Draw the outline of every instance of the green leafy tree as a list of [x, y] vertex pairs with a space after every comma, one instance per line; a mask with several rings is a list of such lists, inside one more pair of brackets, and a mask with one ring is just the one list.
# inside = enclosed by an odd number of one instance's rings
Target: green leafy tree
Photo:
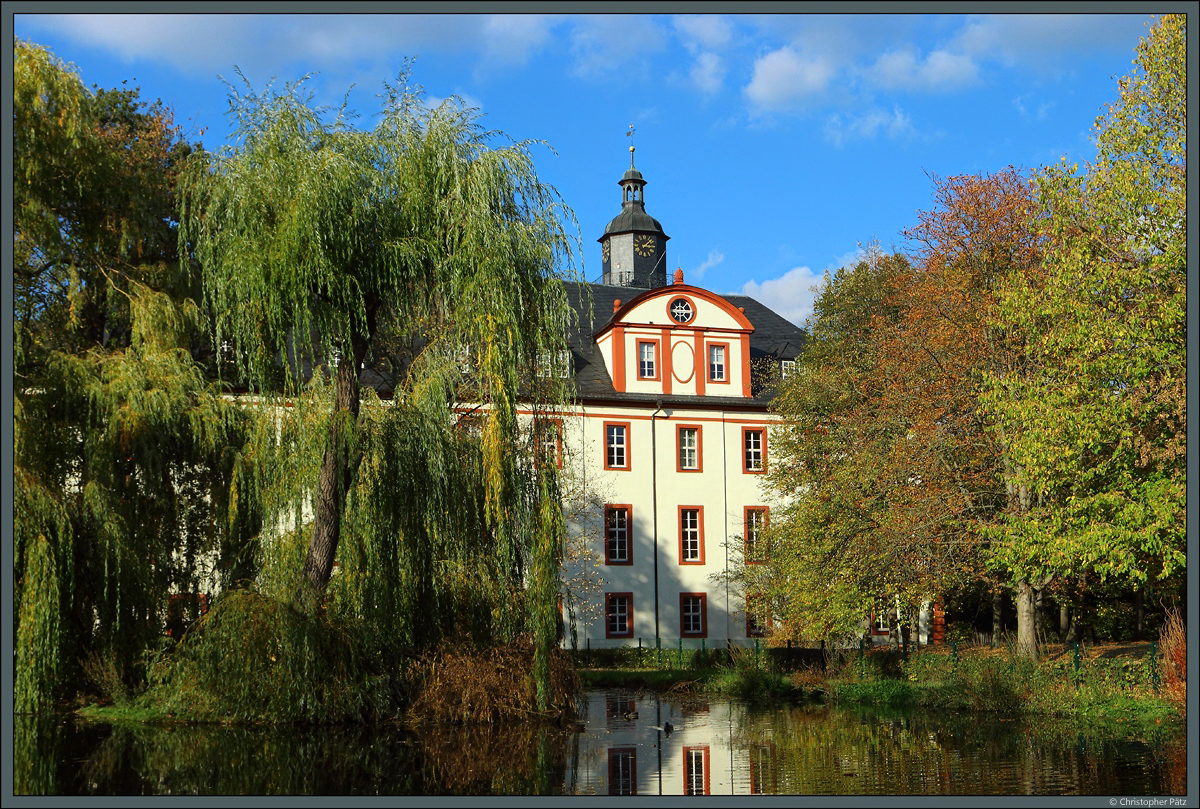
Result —
[[130, 682], [144, 650], [162, 635], [168, 596], [173, 591], [195, 593], [209, 577], [204, 564], [225, 528], [222, 516], [229, 447], [240, 442], [241, 416], [219, 398], [192, 356], [205, 326], [176, 257], [174, 184], [179, 160], [190, 151], [161, 104], [142, 103], [134, 90], [87, 90], [73, 69], [39, 46], [19, 41], [14, 44], [14, 567], [18, 711], [43, 710], [67, 687], [85, 685], [79, 663], [90, 658]]
[[[453, 633], [444, 621], [463, 617], [462, 635], [482, 611], [486, 628], [476, 639], [511, 636], [521, 626], [535, 631], [540, 669], [553, 641], [562, 518], [552, 519], [537, 507], [553, 489], [553, 464], [540, 464], [517, 414], [518, 403], [535, 408], [535, 437], [554, 427], [541, 408], [563, 402], [566, 388], [535, 373], [540, 355], [564, 347], [570, 313], [557, 271], [570, 261], [569, 214], [553, 190], [537, 180], [527, 142], [493, 146], [496, 135], [479, 128], [477, 113], [453, 99], [429, 109], [401, 75], [400, 86], [387, 86], [377, 120], [370, 129], [356, 128], [347, 112], [316, 109], [302, 83], [234, 96], [237, 125], [233, 149], [199, 156], [185, 184], [182, 236], [200, 266], [210, 308], [219, 315], [215, 335], [253, 389], [264, 396], [296, 394], [311, 372], [318, 383], [328, 378], [328, 415], [308, 421], [294, 440], [309, 446], [314, 430], [322, 431], [320, 462], [293, 481], [291, 502], [265, 508], [268, 527], [292, 519], [309, 532], [295, 591], [296, 602], [309, 613], [321, 602], [338, 559], [354, 571], [335, 590], [357, 617], [372, 616], [420, 650]], [[391, 407], [363, 406], [364, 370], [389, 369], [396, 384]], [[466, 423], [455, 429], [455, 403], [478, 407], [478, 434]], [[276, 474], [263, 456], [257, 466], [263, 479]], [[294, 449], [275, 438], [276, 459]], [[393, 347], [413, 347], [398, 363]]]
[[812, 332], [801, 357], [797, 382], [786, 386], [775, 404], [787, 427], [777, 444], [774, 485], [794, 501], [774, 523], [772, 561], [765, 569], [748, 568], [747, 576], [770, 576], [781, 596], [774, 607], [802, 634], [844, 632], [860, 624], [873, 603], [894, 604], [897, 598], [910, 616], [924, 600], [933, 600], [986, 575], [984, 534], [979, 528], [994, 520], [1007, 501], [1002, 479], [1003, 449], [988, 430], [977, 403], [980, 374], [1012, 363], [1011, 346], [989, 322], [996, 279], [1035, 264], [1039, 255], [1028, 180], [1011, 169], [993, 175], [956, 177], [935, 181], [935, 208], [920, 214], [919, 224], [905, 233], [914, 247], [911, 261], [903, 256], [874, 257], [829, 278], [815, 306]]
[[[1019, 493], [993, 537], [995, 563], [1018, 579], [1033, 582], [1085, 573], [1140, 584], [1166, 578], [1184, 567], [1186, 411], [1185, 407], [1186, 179], [1186, 29], [1183, 15], [1161, 17], [1138, 46], [1133, 71], [1118, 83], [1119, 96], [1096, 121], [1097, 160], [1082, 169], [1064, 164], [1046, 169], [1037, 180], [1047, 217], [1048, 243], [1040, 270], [1011, 276], [999, 287], [998, 326], [1026, 343], [1024, 365], [988, 375], [985, 402], [1011, 458], [1010, 482]], [[1018, 607], [1023, 650], [1032, 648], [1032, 590]]]

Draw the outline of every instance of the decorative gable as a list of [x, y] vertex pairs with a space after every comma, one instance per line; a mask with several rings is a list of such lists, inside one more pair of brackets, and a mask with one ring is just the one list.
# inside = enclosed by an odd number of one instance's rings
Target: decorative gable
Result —
[[608, 323], [594, 336], [616, 391], [651, 394], [738, 397], [749, 398], [751, 394], [749, 336], [755, 330], [742, 310], [712, 292], [682, 283], [682, 270], [676, 270], [674, 284], [641, 292], [627, 302], [614, 301], [614, 311]]

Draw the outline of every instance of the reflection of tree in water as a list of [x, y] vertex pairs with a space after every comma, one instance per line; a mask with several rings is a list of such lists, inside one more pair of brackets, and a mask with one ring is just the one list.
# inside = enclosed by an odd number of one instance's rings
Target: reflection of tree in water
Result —
[[747, 711], [733, 721], [733, 746], [749, 755], [752, 788], [779, 794], [1160, 794], [1183, 794], [1186, 789], [1186, 765], [1179, 765], [1186, 750], [1178, 731], [1142, 740], [1126, 738], [1120, 729], [1089, 728], [1083, 731], [1065, 721], [1041, 719], [1019, 720], [971, 714], [948, 714], [930, 717], [916, 713], [835, 709], [816, 705], [766, 711]]
[[[580, 736], [537, 724], [453, 726], [267, 726], [102, 724], [55, 717], [14, 716], [13, 770], [15, 794], [213, 794], [333, 794], [488, 795], [577, 794], [587, 783], [565, 784], [567, 755], [579, 756]], [[1182, 729], [1172, 728], [1143, 739], [1121, 737], [1119, 728], [1082, 730], [1064, 721], [1029, 721], [968, 714], [923, 715], [910, 713], [841, 710], [819, 706], [787, 707], [756, 711], [733, 705], [728, 731], [744, 790], [772, 794], [1184, 794], [1187, 785], [1186, 750]]]
[[17, 794], [442, 794], [561, 794], [564, 782], [568, 734], [536, 724], [421, 727], [415, 730], [394, 726], [268, 726], [108, 724], [15, 717], [14, 783]]

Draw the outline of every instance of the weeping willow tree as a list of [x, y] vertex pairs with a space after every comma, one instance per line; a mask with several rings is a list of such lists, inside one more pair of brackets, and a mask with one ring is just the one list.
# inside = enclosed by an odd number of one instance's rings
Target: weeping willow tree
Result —
[[[212, 312], [219, 313], [215, 335], [263, 408], [262, 446], [248, 480], [258, 480], [265, 526], [308, 532], [291, 601], [301, 613], [337, 615], [370, 627], [381, 657], [401, 646], [422, 650], [448, 637], [505, 640], [524, 627], [535, 631], [541, 661], [552, 646], [561, 526], [544, 508], [554, 497], [554, 463], [538, 463], [518, 408], [553, 409], [567, 393], [537, 373], [538, 358], [564, 347], [570, 313], [556, 268], [570, 265], [569, 213], [552, 189], [538, 181], [526, 141], [494, 146], [497, 135], [480, 129], [477, 113], [452, 100], [430, 109], [402, 75], [398, 86], [387, 86], [376, 125], [356, 129], [348, 112], [317, 109], [303, 83], [233, 96], [237, 127], [231, 149], [199, 157], [185, 185], [182, 242], [195, 252]], [[367, 368], [395, 379], [393, 399], [380, 405], [362, 379]], [[319, 456], [296, 462], [301, 447], [314, 448]], [[537, 414], [534, 435], [554, 424]], [[286, 482], [277, 464], [295, 467]], [[476, 415], [459, 418], [468, 403]]]
[[206, 563], [226, 530], [224, 493], [231, 448], [241, 442], [244, 417], [220, 398], [191, 351], [201, 344], [204, 322], [176, 256], [174, 184], [178, 166], [189, 150], [162, 105], [141, 102], [136, 91], [88, 91], [73, 69], [39, 46], [17, 41], [14, 47], [14, 605], [17, 711], [41, 711], [53, 706], [55, 698], [88, 686], [88, 669], [110, 671], [108, 686], [122, 692], [138, 678], [137, 670], [146, 648], [162, 637], [169, 594], [197, 592], [208, 578]]

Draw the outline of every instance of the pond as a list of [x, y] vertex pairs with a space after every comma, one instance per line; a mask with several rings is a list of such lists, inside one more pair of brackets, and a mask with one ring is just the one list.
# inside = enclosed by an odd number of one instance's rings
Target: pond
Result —
[[803, 794], [868, 795], [1183, 795], [1186, 788], [1186, 739], [1181, 727], [1138, 738], [1111, 730], [1087, 732], [1069, 723], [968, 714], [930, 716], [917, 712], [880, 712], [824, 706], [751, 707], [726, 700], [680, 700], [628, 693], [589, 692], [580, 698], [580, 724], [566, 730], [537, 725], [411, 728], [396, 725], [315, 727], [108, 724], [61, 717], [14, 717], [14, 770], [15, 794], [120, 795], [251, 794], [570, 795]]

